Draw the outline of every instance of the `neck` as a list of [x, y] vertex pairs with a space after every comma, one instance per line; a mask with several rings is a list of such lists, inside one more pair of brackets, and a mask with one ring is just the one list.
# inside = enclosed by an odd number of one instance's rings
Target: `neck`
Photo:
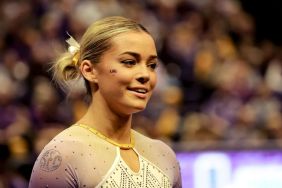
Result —
[[90, 105], [86, 113], [77, 123], [85, 124], [86, 125], [95, 129], [103, 134], [108, 137], [118, 142], [123, 143], [129, 143], [130, 141], [130, 135], [131, 127], [132, 115], [121, 115], [115, 112], [109, 108], [109, 107], [103, 99], [104, 98], [98, 97], [101, 95], [96, 95], [92, 98], [95, 98]]

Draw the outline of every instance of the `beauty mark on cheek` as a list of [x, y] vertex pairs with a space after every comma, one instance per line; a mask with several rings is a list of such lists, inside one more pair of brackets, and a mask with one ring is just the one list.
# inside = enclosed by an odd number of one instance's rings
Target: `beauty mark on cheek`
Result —
[[110, 69], [110, 73], [113, 74], [117, 73], [117, 70], [115, 69]]

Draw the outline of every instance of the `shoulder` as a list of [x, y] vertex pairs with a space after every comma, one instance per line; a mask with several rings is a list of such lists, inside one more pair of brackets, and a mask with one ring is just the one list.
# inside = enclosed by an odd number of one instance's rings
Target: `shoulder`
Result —
[[42, 185], [46, 184], [50, 187], [81, 187], [81, 185], [88, 187], [95, 187], [103, 178], [103, 176], [111, 166], [116, 156], [116, 147], [107, 147], [110, 145], [106, 141], [99, 138], [86, 129], [78, 126], [71, 126], [58, 134], [43, 148], [34, 165], [30, 183], [31, 187], [43, 187], [37, 185]]
[[71, 160], [72, 158], [71, 156], [80, 151], [84, 150], [85, 141], [82, 138], [82, 136], [80, 132], [76, 130], [77, 128], [73, 126], [70, 127], [62, 131], [50, 140], [44, 147], [40, 153], [38, 157], [38, 159], [44, 160], [44, 159], [52, 156], [53, 157], [57, 156], [58, 158]]
[[144, 148], [148, 150], [153, 153], [161, 154], [162, 152], [162, 155], [176, 159], [175, 153], [169, 145], [168, 145], [164, 142], [160, 140], [156, 139], [150, 138], [136, 131], [134, 131], [134, 133], [136, 141], [136, 147]]
[[72, 146], [83, 145], [84, 140], [82, 138], [84, 137], [79, 132], [75, 130], [76, 128], [73, 126], [72, 126], [65, 129], [52, 138], [44, 147], [41, 152], [41, 153], [47, 150], [53, 149], [56, 150], [62, 150], [61, 152], [71, 147], [65, 147], [68, 146]]
[[[69, 146], [78, 145], [83, 145], [89, 142], [89, 141], [91, 137], [91, 133], [85, 129], [82, 128], [78, 126], [73, 125], [65, 129], [55, 136], [45, 147], [47, 147], [54, 146], [52, 147], [64, 145], [68, 144]], [[93, 138], [92, 139], [93, 141]], [[72, 145], [69, 145], [70, 144]]]
[[77, 149], [80, 148], [80, 142], [76, 141], [76, 137], [71, 137], [71, 131], [67, 128], [54, 137], [47, 145], [43, 148], [34, 164], [31, 176], [30, 181], [29, 187], [41, 187], [44, 185], [51, 187], [66, 187], [65, 180], [68, 180], [74, 187], [77, 186], [77, 179], [72, 175], [75, 171], [72, 165], [68, 165], [74, 161], [75, 161]]
[[162, 141], [157, 139], [153, 139], [146, 136], [134, 130], [134, 134], [136, 139], [136, 148], [142, 156], [143, 156], [159, 167], [161, 170], [167, 174], [174, 187], [181, 187], [181, 178], [179, 162], [178, 161], [175, 153], [171, 147]]
[[105, 158], [103, 158], [106, 152], [108, 155], [108, 159], [111, 160], [115, 155], [116, 149], [114, 148], [109, 149], [107, 142], [99, 138], [86, 129], [78, 126], [73, 125], [66, 129], [61, 132], [52, 139], [44, 148], [41, 152], [38, 158], [40, 159], [48, 154], [52, 151], [53, 154], [60, 155], [64, 163], [87, 168], [90, 162], [94, 165], [99, 164]]
[[86, 154], [91, 156], [95, 154], [96, 149], [95, 145], [90, 142], [90, 140], [96, 142], [95, 141], [87, 131], [77, 126], [71, 126], [62, 131], [50, 140], [44, 147], [40, 153], [38, 157], [38, 158], [42, 163], [47, 158], [53, 157], [57, 156], [57, 158], [62, 160], [62, 162], [64, 162], [69, 163], [69, 162], [73, 163], [77, 161], [79, 161], [80, 158]]

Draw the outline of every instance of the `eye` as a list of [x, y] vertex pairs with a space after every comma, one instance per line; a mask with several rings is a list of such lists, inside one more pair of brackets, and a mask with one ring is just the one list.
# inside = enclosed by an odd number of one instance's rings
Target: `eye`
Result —
[[125, 60], [121, 61], [121, 63], [126, 65], [126, 66], [130, 67], [134, 65], [136, 65], [137, 62], [134, 60]]
[[154, 70], [158, 67], [158, 63], [152, 63], [148, 64], [148, 66], [149, 67], [153, 70]]

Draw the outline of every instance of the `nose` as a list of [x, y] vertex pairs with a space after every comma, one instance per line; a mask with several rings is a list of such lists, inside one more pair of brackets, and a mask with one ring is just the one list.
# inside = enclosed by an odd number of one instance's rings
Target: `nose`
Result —
[[143, 84], [147, 83], [150, 79], [150, 74], [147, 66], [145, 66], [143, 67], [142, 65], [142, 69], [140, 66], [140, 69], [137, 75], [136, 80], [142, 84]]
[[142, 84], [144, 84], [149, 81], [149, 77], [140, 77], [136, 79]]

